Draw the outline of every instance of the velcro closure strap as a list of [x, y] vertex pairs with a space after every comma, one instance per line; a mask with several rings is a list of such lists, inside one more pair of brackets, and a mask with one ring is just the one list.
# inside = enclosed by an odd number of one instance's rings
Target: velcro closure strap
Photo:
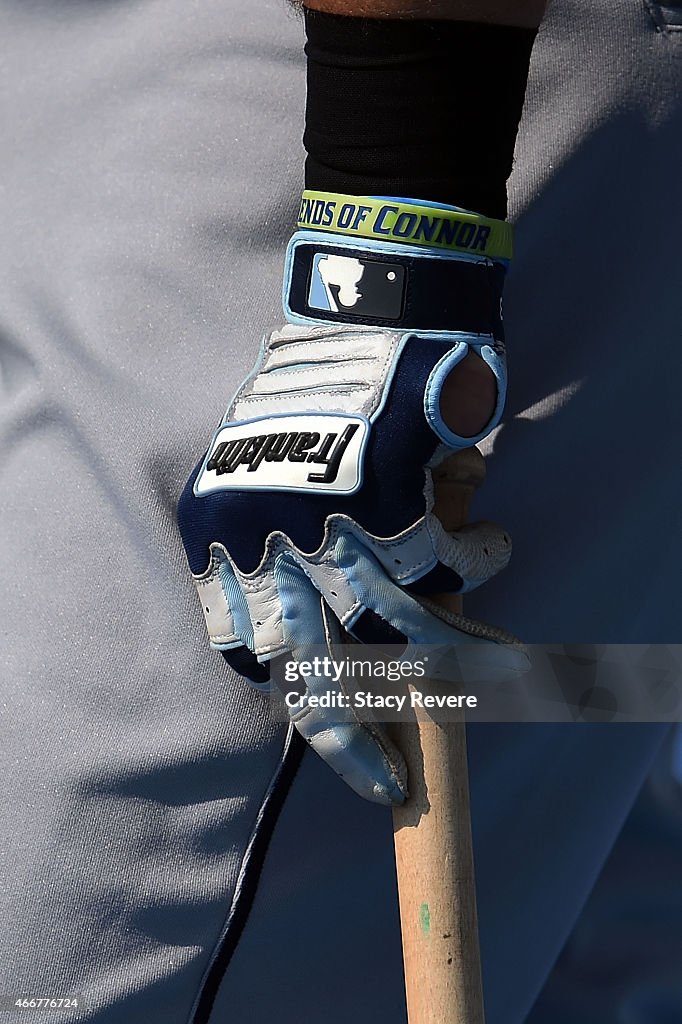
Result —
[[303, 192], [299, 213], [298, 227], [344, 234], [359, 238], [441, 249], [505, 260], [512, 258], [512, 231], [511, 224], [470, 212], [436, 207], [399, 199], [368, 198], [307, 190]]
[[286, 316], [295, 323], [333, 323], [371, 326], [423, 332], [459, 332], [491, 335], [496, 339], [502, 339], [501, 297], [505, 267], [487, 260], [464, 260], [461, 256], [368, 242], [362, 243], [321, 233], [302, 232], [293, 236], [288, 248], [283, 299]]

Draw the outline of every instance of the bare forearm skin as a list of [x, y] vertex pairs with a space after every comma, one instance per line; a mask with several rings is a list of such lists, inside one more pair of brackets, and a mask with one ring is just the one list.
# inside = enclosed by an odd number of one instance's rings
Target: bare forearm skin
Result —
[[401, 18], [469, 21], [532, 28], [540, 24], [548, 0], [304, 0], [304, 5], [311, 9], [333, 14], [371, 18]]

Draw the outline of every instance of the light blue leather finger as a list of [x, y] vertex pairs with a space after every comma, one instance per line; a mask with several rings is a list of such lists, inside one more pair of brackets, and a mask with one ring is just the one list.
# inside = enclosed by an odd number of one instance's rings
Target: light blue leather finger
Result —
[[254, 651], [254, 634], [247, 603], [244, 593], [237, 579], [233, 568], [228, 559], [224, 558], [221, 562], [218, 573], [224, 594], [231, 610], [234, 624], [234, 632], [249, 650]]
[[475, 638], [462, 634], [434, 616], [404, 590], [389, 579], [376, 559], [350, 534], [340, 534], [335, 547], [338, 567], [342, 570], [362, 607], [354, 612], [342, 624], [348, 628], [368, 609], [373, 610], [413, 642], [425, 644], [446, 644], [475, 642]]
[[386, 577], [380, 565], [352, 535], [341, 535], [336, 544], [338, 563], [361, 604], [343, 624], [350, 632], [368, 608], [408, 638], [409, 645], [402, 655], [403, 660], [413, 661], [429, 653], [433, 656], [434, 678], [466, 679], [471, 682], [494, 678], [501, 681], [523, 674], [528, 668], [528, 658], [520, 646], [500, 642], [456, 628], [438, 615], [434, 614]]
[[[385, 805], [401, 804], [407, 796], [406, 769], [401, 756], [379, 730], [369, 731], [352, 707], [335, 707], [331, 713], [322, 708], [310, 706], [309, 697], [325, 694], [344, 695], [342, 682], [326, 675], [312, 675], [305, 679], [305, 689], [298, 706], [289, 710], [290, 717], [305, 740], [355, 792], [366, 799]], [[276, 561], [274, 575], [282, 606], [285, 642], [293, 658], [300, 662], [319, 658], [322, 650], [328, 651], [320, 595], [302, 569], [283, 556]]]

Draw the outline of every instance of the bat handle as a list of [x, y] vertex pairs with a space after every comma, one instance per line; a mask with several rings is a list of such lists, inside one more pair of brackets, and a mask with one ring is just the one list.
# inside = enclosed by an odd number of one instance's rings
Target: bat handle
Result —
[[[415, 721], [395, 724], [391, 732], [407, 763], [410, 796], [404, 805], [393, 810], [394, 840], [400, 908], [408, 1024], [484, 1024], [484, 1017], [469, 801], [468, 773], [464, 713], [448, 722], [435, 722], [424, 709], [415, 708]], [[434, 477], [436, 493], [435, 511], [447, 529], [453, 529], [465, 522], [471, 495], [486, 473], [483, 458], [476, 449], [468, 449], [450, 458]], [[461, 610], [461, 599], [444, 596], [440, 602], [455, 610]], [[439, 684], [430, 682], [428, 691], [437, 690]]]

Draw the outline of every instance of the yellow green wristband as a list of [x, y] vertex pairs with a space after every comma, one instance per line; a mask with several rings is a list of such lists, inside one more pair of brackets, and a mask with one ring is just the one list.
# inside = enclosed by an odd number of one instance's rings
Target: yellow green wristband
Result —
[[302, 195], [298, 224], [299, 229], [321, 230], [367, 239], [481, 255], [494, 259], [510, 260], [512, 256], [512, 229], [509, 223], [470, 212], [436, 207], [399, 199], [370, 198], [306, 190]]

